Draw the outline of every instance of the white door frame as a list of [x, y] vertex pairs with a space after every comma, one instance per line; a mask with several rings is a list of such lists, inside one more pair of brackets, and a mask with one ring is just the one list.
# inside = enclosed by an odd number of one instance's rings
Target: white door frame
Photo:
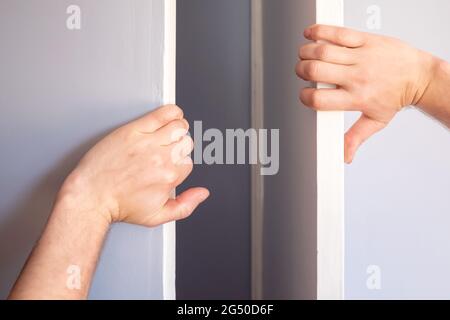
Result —
[[[344, 112], [318, 112], [317, 117], [317, 245], [318, 249], [317, 274], [317, 293], [318, 299], [344, 299], [344, 251], [345, 247], [344, 220]], [[344, 0], [316, 0], [316, 23], [321, 24], [344, 26]], [[318, 83], [317, 88], [332, 88], [333, 86]]]
[[[163, 71], [163, 104], [176, 104], [176, 0], [164, 0], [164, 36]], [[175, 282], [176, 272], [176, 223], [172, 222], [163, 226], [163, 296], [165, 300], [176, 300], [176, 286]]]

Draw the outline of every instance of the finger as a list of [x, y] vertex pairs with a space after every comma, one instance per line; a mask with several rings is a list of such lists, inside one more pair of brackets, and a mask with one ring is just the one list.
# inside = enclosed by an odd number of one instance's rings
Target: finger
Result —
[[305, 38], [314, 41], [327, 41], [337, 45], [351, 48], [355, 48], [360, 47], [364, 45], [366, 40], [366, 35], [361, 32], [346, 28], [333, 26], [324, 25], [320, 25], [316, 24], [306, 29], [304, 33]]
[[299, 58], [303, 60], [318, 60], [330, 63], [346, 65], [351, 65], [355, 63], [355, 55], [352, 49], [345, 48], [334, 45], [321, 43], [309, 43], [309, 44], [302, 46], [299, 51]]
[[194, 143], [191, 137], [189, 136], [184, 136], [180, 141], [170, 146], [171, 150], [171, 160], [173, 164], [180, 164], [183, 159], [184, 159], [193, 151], [194, 147]]
[[184, 159], [181, 162], [178, 166], [177, 169], [179, 173], [178, 172], [178, 177], [175, 183], [174, 187], [176, 187], [182, 184], [189, 176], [192, 173], [194, 164], [192, 158], [189, 156]]
[[349, 164], [353, 162], [356, 153], [360, 146], [372, 136], [386, 127], [385, 123], [371, 119], [365, 115], [362, 115], [361, 117], [352, 127], [345, 135], [345, 162]]
[[316, 60], [305, 60], [299, 62], [296, 67], [296, 72], [299, 77], [304, 80], [308, 81], [319, 82], [343, 86], [348, 83], [349, 79], [348, 73], [349, 67], [320, 61]]
[[156, 218], [156, 224], [158, 225], [174, 221], [185, 219], [191, 215], [198, 206], [208, 198], [210, 194], [208, 190], [204, 188], [193, 188], [186, 191], [181, 194], [175, 199], [170, 199], [165, 205], [155, 218]]
[[170, 145], [181, 140], [188, 133], [189, 129], [189, 123], [184, 119], [179, 120], [175, 120], [154, 132], [153, 136], [159, 145], [166, 146]]
[[179, 120], [183, 118], [183, 113], [182, 109], [175, 105], [167, 105], [159, 108], [151, 112], [139, 119], [133, 122], [132, 124], [136, 130], [142, 133], [152, 133], [171, 122], [175, 120]]
[[352, 97], [350, 93], [343, 89], [324, 89], [306, 88], [301, 91], [300, 95], [300, 99], [302, 103], [306, 106], [318, 111], [359, 111], [358, 109], [359, 107], [354, 104]]

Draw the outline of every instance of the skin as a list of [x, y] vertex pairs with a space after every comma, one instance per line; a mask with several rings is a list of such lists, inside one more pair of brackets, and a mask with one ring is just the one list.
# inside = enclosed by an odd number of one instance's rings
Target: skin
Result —
[[[154, 227], [169, 222], [188, 218], [199, 204], [208, 198], [210, 192], [203, 188], [193, 188], [181, 194], [175, 199], [171, 199], [172, 190], [183, 182], [193, 170], [193, 164], [190, 155], [193, 148], [193, 140], [187, 135], [189, 127], [188, 122], [184, 119], [182, 110], [178, 106], [168, 105], [155, 111], [114, 131], [90, 150], [66, 180], [59, 193], [44, 233], [37, 244], [10, 294], [10, 299], [86, 299], [102, 246], [111, 224], [118, 222], [123, 222], [148, 227]], [[81, 288], [73, 288], [68, 282], [71, 266], [76, 266], [80, 271]]]
[[313, 25], [305, 30], [304, 35], [306, 39], [314, 41], [300, 47], [299, 52], [300, 60], [296, 67], [296, 73], [303, 80], [337, 85], [337, 89], [325, 89], [305, 88], [301, 90], [300, 99], [304, 105], [318, 111], [358, 111], [362, 113], [361, 117], [345, 135], [345, 161], [351, 164], [358, 149], [365, 141], [388, 125], [400, 110], [408, 106], [414, 106], [450, 127], [450, 94], [448, 94], [450, 86], [450, 64], [425, 52], [418, 50], [399, 40], [393, 38], [361, 32], [345, 28], [322, 25]]

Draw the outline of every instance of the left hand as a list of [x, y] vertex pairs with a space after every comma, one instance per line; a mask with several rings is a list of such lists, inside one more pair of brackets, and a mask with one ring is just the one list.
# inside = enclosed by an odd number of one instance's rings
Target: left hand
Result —
[[302, 46], [299, 51], [300, 62], [296, 65], [296, 71], [299, 77], [307, 81], [319, 82], [337, 85], [337, 89], [322, 89], [306, 88], [301, 91], [300, 98], [303, 104], [316, 110], [325, 111], [337, 110], [362, 112], [362, 116], [347, 133], [345, 139], [345, 161], [351, 164], [357, 150], [367, 139], [387, 126], [397, 113], [406, 106], [419, 104], [431, 81], [434, 70], [433, 57], [429, 54], [414, 48], [396, 39], [373, 34], [360, 32], [344, 28], [321, 25], [313, 25], [305, 30], [304, 34], [306, 38], [315, 42]]

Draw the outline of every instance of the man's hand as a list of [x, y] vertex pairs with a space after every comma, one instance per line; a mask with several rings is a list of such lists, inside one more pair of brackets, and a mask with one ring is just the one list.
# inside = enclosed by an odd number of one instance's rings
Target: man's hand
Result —
[[[95, 146], [83, 159], [63, 185], [45, 230], [29, 259], [10, 295], [10, 299], [86, 299], [104, 240], [111, 223], [122, 222], [152, 227], [168, 222], [188, 217], [198, 205], [209, 196], [208, 190], [201, 188], [190, 189], [174, 199], [169, 199], [173, 189], [184, 181], [192, 170], [193, 164], [189, 155], [193, 148], [193, 141], [187, 134], [189, 125], [183, 118], [183, 112], [176, 106], [170, 105], [161, 108], [113, 132]], [[68, 272], [73, 268], [79, 272], [79, 285], [75, 286], [71, 284]]]
[[183, 111], [177, 106], [170, 105], [162, 107], [138, 120], [130, 123], [109, 135], [92, 149], [82, 160], [79, 165], [66, 181], [60, 193], [59, 199], [71, 199], [75, 203], [82, 204], [87, 209], [92, 208], [110, 222], [124, 222], [149, 227], [153, 227], [171, 221], [183, 219], [189, 216], [201, 202], [209, 196], [208, 190], [201, 188], [190, 189], [179, 196], [176, 200], [170, 199], [171, 191], [186, 179], [193, 169], [193, 164], [190, 154], [193, 149], [193, 140], [187, 135], [189, 128], [189, 124], [183, 117]]
[[362, 112], [362, 116], [347, 133], [345, 139], [345, 162], [351, 163], [358, 148], [370, 137], [387, 126], [397, 113], [405, 107], [411, 105], [420, 105], [430, 86], [439, 64], [437, 59], [426, 53], [418, 50], [396, 39], [356, 31], [344, 28], [321, 25], [314, 25], [305, 30], [304, 35], [307, 39], [315, 41], [301, 47], [299, 51], [299, 56], [301, 60], [297, 65], [296, 70], [298, 76], [305, 80], [337, 85], [337, 89], [322, 89], [306, 88], [301, 91], [300, 98], [305, 105], [314, 109], [322, 111], [338, 110]]

